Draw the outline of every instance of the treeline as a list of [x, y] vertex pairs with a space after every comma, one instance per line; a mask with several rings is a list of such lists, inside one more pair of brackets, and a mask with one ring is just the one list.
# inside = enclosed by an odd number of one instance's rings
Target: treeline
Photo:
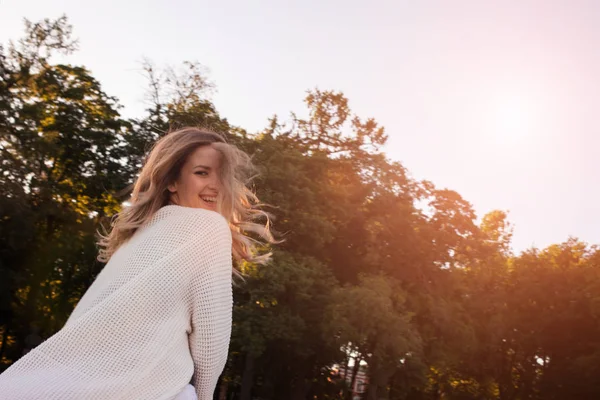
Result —
[[447, 399], [457, 400], [600, 399], [600, 251], [574, 239], [540, 250], [534, 248], [516, 256], [510, 251], [511, 227], [504, 212], [492, 211], [478, 222], [471, 205], [455, 191], [437, 188], [429, 182], [412, 179], [403, 165], [389, 160], [381, 150], [388, 136], [376, 120], [355, 115], [343, 93], [311, 89], [306, 97], [307, 119], [294, 114], [286, 125], [274, 116], [262, 132], [252, 133], [232, 125], [220, 115], [206, 95], [211, 86], [196, 63], [187, 63], [179, 70], [159, 70], [145, 63], [151, 103], [146, 114], [134, 120], [120, 117], [118, 100], [103, 92], [100, 84], [85, 67], [53, 63], [52, 56], [77, 50], [66, 17], [27, 24], [23, 39], [0, 47], [0, 369], [4, 369], [39, 342], [62, 327], [76, 303], [103, 266], [96, 261], [95, 232], [118, 211], [150, 145], [159, 137], [176, 126], [199, 125], [227, 134], [228, 140], [251, 154], [261, 171], [254, 188], [276, 218], [274, 227], [286, 241], [275, 247], [273, 263], [268, 266], [242, 265], [246, 280], [235, 287], [234, 327], [229, 359], [215, 396], [221, 399], [351, 399], [349, 385], [335, 373], [341, 369], [354, 380], [360, 364], [365, 365], [368, 381], [365, 399], [424, 400]]

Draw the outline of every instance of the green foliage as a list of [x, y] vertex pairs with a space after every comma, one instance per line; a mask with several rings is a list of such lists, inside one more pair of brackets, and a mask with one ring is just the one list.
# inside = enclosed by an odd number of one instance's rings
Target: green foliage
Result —
[[365, 362], [369, 381], [367, 399], [451, 399], [455, 400], [596, 399], [600, 394], [596, 377], [600, 374], [600, 250], [574, 239], [540, 250], [534, 248], [516, 256], [511, 251], [512, 228], [504, 211], [491, 211], [477, 224], [472, 206], [456, 192], [412, 179], [402, 164], [389, 160], [382, 151], [388, 135], [375, 120], [354, 114], [344, 93], [311, 89], [305, 97], [306, 113], [293, 114], [287, 125], [275, 115], [263, 131], [252, 135], [221, 117], [209, 97], [214, 87], [200, 64], [188, 61], [179, 68], [158, 69], [148, 61], [143, 64], [148, 77], [150, 105], [145, 115], [129, 121], [120, 118], [118, 100], [103, 92], [100, 84], [85, 67], [53, 63], [53, 55], [73, 53], [77, 46], [66, 17], [34, 23], [26, 21], [24, 38], [0, 49], [0, 182], [3, 192], [0, 205], [0, 369], [19, 358], [27, 345], [25, 337], [38, 331], [44, 339], [59, 329], [102, 266], [96, 262], [95, 231], [120, 209], [124, 189], [132, 183], [151, 145], [170, 129], [185, 125], [204, 125], [225, 134], [229, 141], [251, 154], [261, 171], [254, 188], [275, 218], [275, 228], [286, 241], [276, 247], [270, 266], [244, 265], [245, 279], [238, 281], [234, 291], [234, 322], [229, 362], [222, 379], [222, 389], [243, 399], [342, 399], [352, 395], [337, 370], [351, 375]]
[[[26, 36], [16, 45], [12, 44], [0, 55], [1, 87], [0, 133], [1, 169], [0, 174], [4, 191], [2, 230], [8, 240], [1, 260], [2, 275], [8, 278], [3, 289], [3, 307], [11, 317], [3, 328], [3, 334], [8, 338], [11, 332], [16, 338], [15, 346], [8, 348], [2, 342], [2, 353], [14, 359], [21, 351], [23, 337], [36, 326], [45, 336], [55, 331], [63, 324], [79, 294], [91, 281], [88, 271], [94, 268], [95, 251], [93, 237], [98, 221], [105, 215], [113, 214], [119, 204], [111, 193], [124, 185], [122, 159], [127, 155], [120, 143], [120, 133], [127, 124], [119, 118], [116, 100], [106, 95], [98, 83], [85, 68], [49, 63], [54, 52], [70, 53], [75, 48], [70, 36], [71, 28], [64, 17], [55, 21], [45, 20], [39, 23], [26, 23]], [[80, 271], [86, 271], [81, 278]]]

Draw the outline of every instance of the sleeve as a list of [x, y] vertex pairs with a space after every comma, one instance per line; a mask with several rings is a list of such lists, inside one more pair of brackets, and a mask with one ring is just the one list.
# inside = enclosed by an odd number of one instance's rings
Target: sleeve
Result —
[[205, 215], [202, 223], [206, 225], [192, 247], [190, 254], [196, 262], [191, 275], [190, 289], [191, 311], [191, 331], [189, 335], [190, 352], [194, 363], [194, 371], [192, 382], [199, 400], [212, 400], [217, 381], [225, 366], [228, 354], [232, 325], [232, 241], [230, 228], [224, 218], [216, 214], [207, 220]]

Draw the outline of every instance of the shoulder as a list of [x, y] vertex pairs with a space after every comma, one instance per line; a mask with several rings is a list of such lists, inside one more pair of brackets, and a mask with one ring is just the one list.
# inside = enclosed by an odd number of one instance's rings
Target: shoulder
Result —
[[178, 206], [174, 206], [171, 216], [176, 218], [176, 219], [188, 221], [193, 224], [198, 225], [198, 224], [216, 227], [216, 226], [223, 225], [227, 226], [227, 221], [222, 215], [214, 211], [204, 209]]
[[[208, 210], [177, 206], [168, 206], [167, 214], [164, 218], [163, 222], [163, 226], [165, 233], [178, 236], [186, 242], [204, 239], [219, 238], [224, 236], [231, 238], [231, 232], [228, 222], [223, 216], [216, 212]], [[158, 213], [164, 210], [160, 209]]]
[[227, 221], [223, 216], [216, 212], [208, 210], [182, 207], [178, 207], [165, 219], [164, 231], [172, 237], [176, 237], [179, 244], [171, 254], [168, 262], [183, 276], [200, 279], [201, 284], [207, 275], [214, 276], [225, 273], [231, 274], [232, 260], [232, 233]]

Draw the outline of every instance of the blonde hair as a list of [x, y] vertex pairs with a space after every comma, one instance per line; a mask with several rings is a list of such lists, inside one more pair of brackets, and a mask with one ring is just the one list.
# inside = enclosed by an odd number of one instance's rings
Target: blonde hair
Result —
[[[187, 127], [172, 132], [164, 136], [156, 142], [148, 156], [133, 187], [129, 206], [125, 208], [112, 219], [110, 233], [106, 235], [99, 234], [98, 244], [101, 248], [98, 257], [98, 261], [107, 262], [117, 249], [123, 244], [161, 208], [169, 203], [170, 195], [167, 187], [178, 178], [182, 167], [190, 155], [200, 146], [211, 146], [222, 154], [221, 165], [219, 173], [221, 184], [217, 211], [228, 221], [232, 234], [232, 254], [236, 262], [249, 262], [266, 263], [272, 254], [255, 255], [257, 248], [265, 243], [250, 237], [247, 233], [252, 232], [257, 234], [268, 243], [278, 243], [273, 237], [270, 228], [271, 215], [258, 208], [264, 206], [247, 186], [254, 177], [255, 168], [249, 155], [230, 144], [219, 134], [198, 128]], [[253, 221], [263, 217], [267, 220], [263, 225]]]

